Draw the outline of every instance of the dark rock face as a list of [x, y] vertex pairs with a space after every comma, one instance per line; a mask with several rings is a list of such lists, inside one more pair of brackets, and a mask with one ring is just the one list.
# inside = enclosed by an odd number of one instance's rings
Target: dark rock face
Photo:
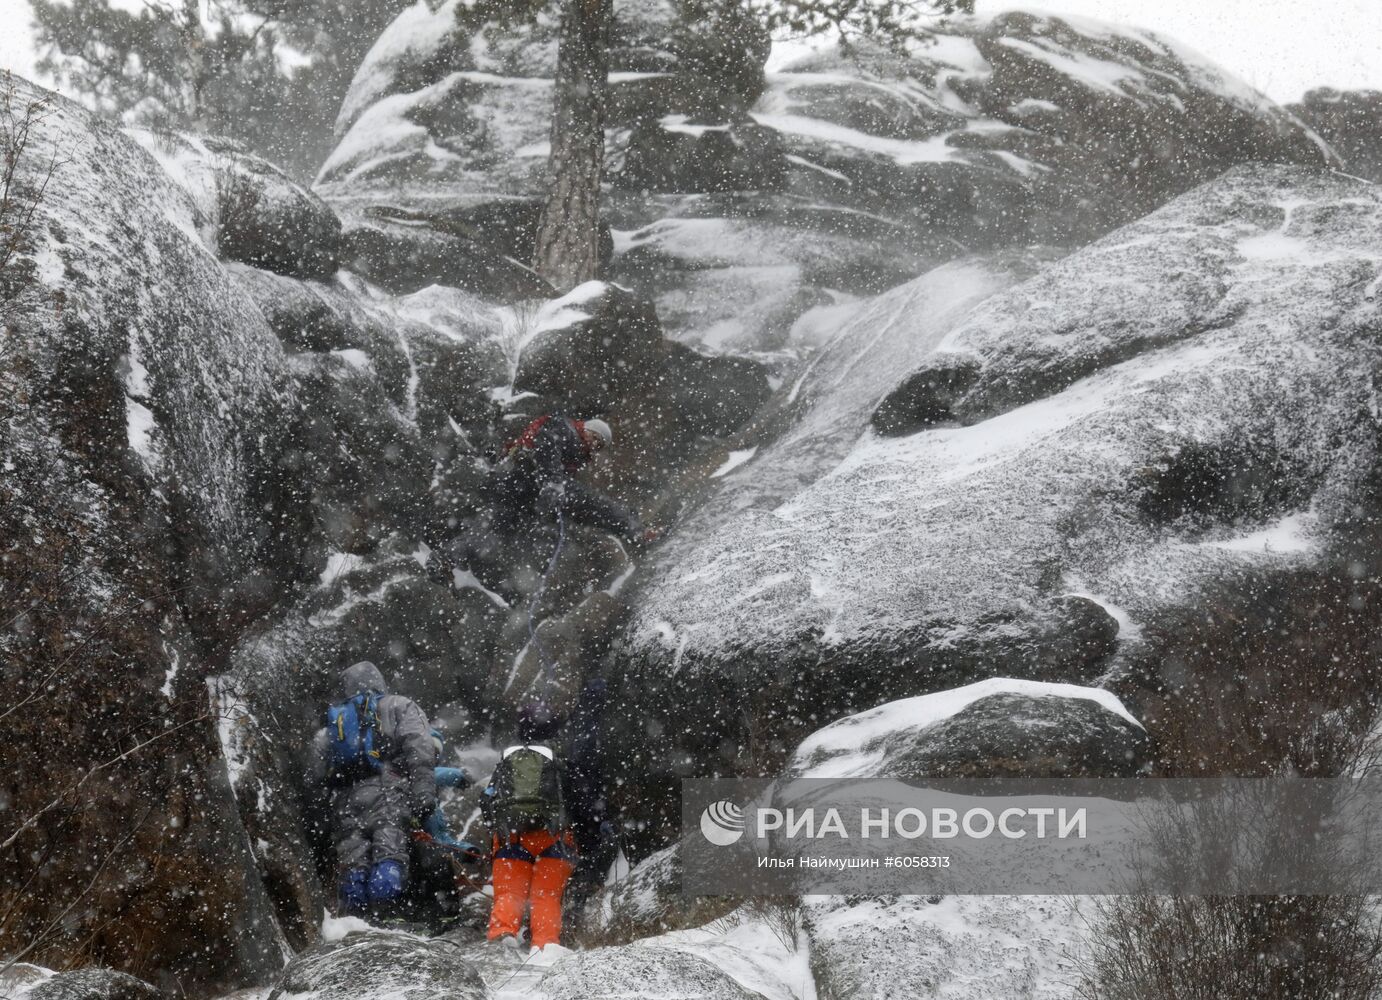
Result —
[[[0, 525], [0, 616], [14, 625], [0, 632], [0, 678], [17, 700], [33, 699], [0, 733], [0, 752], [9, 767], [5, 796], [18, 840], [0, 866], [5, 884], [27, 886], [3, 933], [0, 951], [38, 942], [33, 958], [55, 964], [76, 948], [85, 959], [134, 970], [162, 969], [190, 984], [236, 985], [268, 976], [281, 964], [282, 940], [236, 815], [207, 705], [205, 682], [213, 657], [247, 621], [264, 610], [295, 569], [274, 558], [296, 513], [295, 501], [274, 478], [279, 428], [290, 422], [290, 380], [279, 342], [196, 237], [197, 206], [128, 138], [72, 103], [50, 96], [54, 108], [20, 166], [20, 184], [52, 156], [59, 164], [27, 234], [3, 303], [4, 345], [0, 350]], [[20, 98], [37, 93], [18, 81]]]
[[294, 183], [282, 170], [231, 140], [216, 137], [136, 130], [129, 133], [166, 168], [195, 202], [200, 214], [195, 224], [212, 228], [215, 249], [221, 257], [287, 275], [308, 278], [328, 277], [337, 270], [342, 259], [341, 225], [333, 210], [316, 195]]
[[953, 406], [978, 379], [980, 368], [979, 362], [963, 358], [957, 358], [946, 362], [929, 363], [914, 371], [885, 396], [873, 413], [870, 424], [881, 434], [895, 436], [905, 435], [954, 421]]
[[514, 381], [515, 391], [537, 393], [570, 414], [591, 416], [628, 409], [636, 401], [655, 402], [670, 415], [674, 429], [685, 434], [725, 435], [742, 426], [766, 399], [769, 392], [764, 367], [745, 358], [707, 356], [665, 338], [653, 305], [619, 286], [591, 283], [548, 306], [537, 318], [537, 327], [520, 354]]
[[748, 120], [731, 124], [665, 123], [652, 120], [638, 124], [631, 134], [621, 167], [611, 178], [616, 187], [637, 191], [711, 193], [734, 191], [778, 191], [785, 186], [788, 166], [778, 134]]
[[[0, 348], [0, 524], [11, 548], [0, 561], [0, 614], [15, 625], [0, 635], [2, 680], [41, 711], [0, 735], [0, 749], [15, 766], [5, 796], [19, 822], [31, 816], [0, 876], [30, 888], [3, 934], [26, 942], [43, 933], [35, 958], [60, 965], [70, 952], [132, 971], [163, 969], [189, 989], [223, 990], [267, 979], [281, 966], [286, 944], [302, 948], [316, 938], [324, 899], [300, 801], [303, 748], [332, 694], [334, 670], [366, 654], [399, 675], [399, 687], [437, 707], [478, 703], [508, 610], [428, 556], [455, 531], [482, 477], [493, 415], [488, 390], [509, 378], [493, 306], [457, 288], [434, 287], [393, 297], [346, 274], [314, 281], [216, 258], [225, 252], [294, 273], [326, 271], [333, 213], [298, 189], [281, 200], [276, 178], [211, 140], [137, 135], [143, 147], [60, 99], [31, 151], [36, 165], [55, 151], [60, 165], [4, 286], [4, 343]], [[219, 181], [225, 169], [250, 177], [266, 211], [251, 252], [227, 251]], [[52, 921], [90, 884], [77, 920]]]
[[1382, 183], [1382, 90], [1338, 91], [1331, 88], [1319, 88], [1308, 92], [1300, 103], [1289, 105], [1287, 109], [1313, 129], [1339, 153], [1346, 171], [1377, 183]]
[[557, 301], [538, 318], [537, 328], [520, 355], [514, 378], [514, 391], [531, 392], [553, 400], [572, 415], [597, 415], [608, 411], [657, 380], [657, 374], [664, 365], [665, 343], [654, 306], [617, 286], [590, 283]]
[[57, 975], [35, 986], [28, 994], [29, 1000], [166, 1000], [171, 995], [133, 976], [107, 969], [89, 968]]
[[400, 996], [407, 1000], [484, 1000], [489, 995], [479, 972], [464, 956], [460, 946], [442, 939], [428, 940], [409, 935], [376, 932], [349, 935], [341, 941], [319, 945], [298, 955], [284, 970], [269, 997], [274, 1000], [300, 995], [317, 1000], [356, 1000], [387, 995]]
[[1146, 731], [1088, 699], [1033, 698], [1017, 694], [998, 694], [977, 701], [952, 717], [918, 733], [913, 744], [889, 761], [887, 773], [906, 778], [942, 778], [1014, 777], [1029, 778], [1097, 778], [1134, 777], [1150, 757]]
[[[533, 257], [517, 258], [495, 252], [488, 233], [474, 240], [454, 235], [424, 221], [403, 223], [381, 219], [369, 219], [346, 229], [345, 254], [352, 268], [368, 279], [397, 294], [407, 294], [435, 284], [455, 287], [500, 300], [515, 300], [551, 297], [555, 291], [523, 262]], [[507, 242], [508, 234], [500, 232], [494, 242]]]
[[665, 337], [653, 304], [622, 286], [591, 282], [546, 305], [534, 319], [534, 329], [519, 353], [513, 389], [538, 394], [544, 412], [558, 412], [577, 417], [605, 416], [616, 431], [616, 445], [599, 474], [601, 483], [636, 503], [656, 498], [678, 470], [699, 453], [706, 438], [723, 438], [740, 429], [770, 397], [768, 369], [758, 361], [741, 357], [705, 354]]

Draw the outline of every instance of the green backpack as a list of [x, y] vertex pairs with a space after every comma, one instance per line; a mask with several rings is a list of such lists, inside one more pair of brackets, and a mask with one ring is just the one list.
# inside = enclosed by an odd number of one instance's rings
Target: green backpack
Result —
[[563, 809], [560, 767], [545, 748], [523, 746], [509, 750], [496, 767], [488, 787], [490, 823], [493, 833], [504, 835], [546, 829], [556, 832], [563, 826]]

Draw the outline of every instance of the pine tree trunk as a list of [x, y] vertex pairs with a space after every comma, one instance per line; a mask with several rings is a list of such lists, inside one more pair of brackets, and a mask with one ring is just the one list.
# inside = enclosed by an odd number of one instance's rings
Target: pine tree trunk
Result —
[[564, 0], [551, 133], [551, 186], [539, 225], [534, 266], [538, 273], [563, 292], [595, 277], [599, 262], [599, 206], [604, 154], [604, 116], [608, 83], [608, 38], [612, 15], [612, 0]]

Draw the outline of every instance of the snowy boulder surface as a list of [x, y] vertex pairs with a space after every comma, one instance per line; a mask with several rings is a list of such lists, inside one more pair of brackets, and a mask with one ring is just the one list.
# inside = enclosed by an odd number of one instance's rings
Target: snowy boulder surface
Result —
[[1080, 948], [1081, 920], [1067, 897], [1007, 896], [888, 897], [856, 899], [834, 896], [806, 897], [804, 926], [808, 937], [816, 994], [822, 1000], [890, 1000], [894, 998], [929, 997], [959, 1000], [1068, 1000], [1080, 971], [1074, 960]]
[[443, 939], [426, 939], [407, 934], [370, 931], [350, 934], [342, 940], [320, 944], [300, 954], [287, 965], [269, 996], [270, 1000], [285, 1000], [289, 997], [301, 997], [307, 1000], [366, 1000], [373, 997], [399, 997], [403, 1000], [484, 1000], [489, 995], [479, 972], [465, 957], [460, 945]]
[[[1213, 585], [1244, 590], [1280, 571], [1318, 565], [1367, 513], [1376, 460], [1375, 396], [1382, 198], [1375, 187], [1340, 175], [1264, 165], [1237, 169], [984, 301], [955, 301], [944, 315], [931, 303], [941, 271], [880, 297], [861, 309], [789, 393], [797, 409], [784, 430], [715, 482], [707, 501], [658, 549], [636, 589], [635, 610], [618, 660], [642, 698], [661, 692], [661, 705], [679, 727], [705, 727], [707, 710], [687, 714], [675, 706], [720, 697], [719, 734], [742, 714], [745, 696], [821, 717], [996, 674], [1059, 681], [1089, 678], [1106, 666], [1110, 644], [1083, 643], [1056, 657], [1072, 597], [1118, 621], [1120, 648]], [[908, 436], [881, 439], [867, 427], [874, 404], [909, 366], [924, 371], [963, 365], [970, 380], [951, 421]], [[882, 345], [908, 345], [878, 365]]]
[[830, 51], [813, 54], [772, 77], [753, 117], [782, 134], [792, 161], [791, 190], [864, 211], [893, 212], [921, 227], [934, 228], [976, 249], [1022, 239], [1062, 243], [1093, 236], [1148, 212], [1173, 196], [1237, 163], [1253, 160], [1318, 165], [1339, 162], [1322, 142], [1291, 115], [1196, 53], [1159, 34], [1087, 20], [1013, 12], [989, 18], [955, 18], [905, 56], [865, 44], [852, 54]]
[[804, 940], [790, 921], [775, 920], [771, 903], [760, 907], [743, 907], [701, 927], [651, 936], [627, 945], [594, 948], [559, 956], [533, 988], [521, 994], [549, 1000], [598, 1000], [605, 997], [635, 1000], [652, 996], [674, 1000], [804, 1000], [811, 995], [811, 977]]
[[628, 946], [617, 948], [605, 948], [576, 953], [566, 958], [544, 977], [539, 987], [545, 1000], [597, 1000], [618, 998], [630, 1000], [651, 996], [689, 1000], [756, 1000], [757, 994], [743, 988], [726, 973], [704, 958], [674, 950]]
[[33, 987], [26, 995], [33, 1000], [167, 1000], [169, 994], [131, 975], [103, 968], [86, 968], [53, 976]]
[[811, 735], [796, 750], [786, 772], [792, 778], [894, 777], [901, 779], [1004, 777], [1089, 778], [1134, 776], [1147, 756], [1147, 733], [1112, 693], [1096, 688], [996, 678], [952, 690], [894, 702], [840, 720]]

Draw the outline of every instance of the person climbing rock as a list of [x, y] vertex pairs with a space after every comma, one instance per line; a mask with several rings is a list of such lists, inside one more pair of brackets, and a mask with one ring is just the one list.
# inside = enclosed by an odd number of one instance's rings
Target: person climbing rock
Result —
[[532, 421], [508, 447], [486, 483], [486, 492], [494, 507], [493, 530], [513, 536], [532, 535], [534, 527], [558, 516], [615, 534], [630, 542], [644, 540], [648, 533], [634, 512], [576, 480], [577, 473], [615, 439], [609, 424], [602, 419], [576, 420], [556, 415], [544, 415]]
[[564, 797], [571, 829], [580, 858], [567, 891], [569, 910], [579, 913], [583, 902], [604, 883], [606, 875], [616, 860], [619, 849], [618, 833], [611, 818], [607, 796], [603, 718], [608, 698], [606, 680], [600, 676], [587, 681], [578, 697], [576, 708], [563, 728], [564, 758], [567, 764]]
[[578, 857], [573, 837], [567, 826], [562, 801], [563, 772], [550, 749], [541, 746], [521, 745], [506, 749], [485, 790], [482, 806], [485, 821], [491, 832], [493, 853], [492, 878], [494, 893], [487, 939], [516, 945], [520, 939], [524, 915], [528, 911], [532, 946], [539, 949], [560, 942], [563, 894]]
[[401, 903], [408, 886], [411, 827], [427, 820], [437, 808], [436, 754], [427, 717], [411, 699], [389, 693], [384, 677], [373, 663], [363, 660], [341, 672], [342, 702], [327, 709], [327, 724], [315, 734], [310, 779], [331, 790], [332, 823], [338, 867], [338, 887], [340, 906], [347, 914], [382, 916]]

